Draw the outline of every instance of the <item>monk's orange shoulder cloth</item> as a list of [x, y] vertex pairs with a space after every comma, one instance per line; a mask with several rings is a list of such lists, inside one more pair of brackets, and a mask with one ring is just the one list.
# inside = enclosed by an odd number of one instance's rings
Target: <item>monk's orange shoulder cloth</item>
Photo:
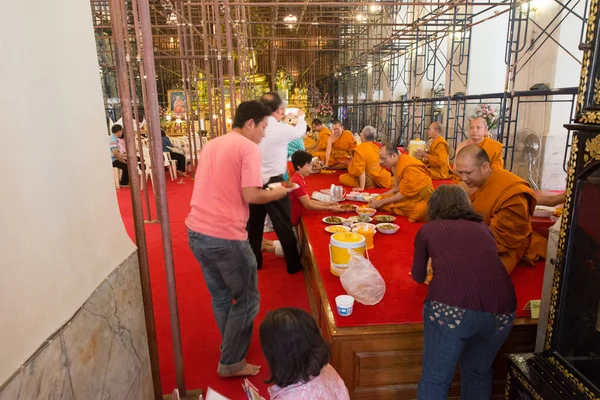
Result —
[[319, 133], [319, 135], [317, 145], [315, 149], [315, 151], [322, 151], [327, 149], [327, 145], [330, 134], [331, 136], [331, 131], [326, 127], [324, 125]]
[[344, 130], [338, 139], [332, 144], [332, 149], [344, 151], [348, 152], [352, 152], [356, 147], [356, 143], [354, 139], [352, 132]]
[[479, 147], [485, 150], [488, 155], [490, 159], [490, 164], [493, 169], [504, 169], [504, 163], [502, 155], [503, 144], [490, 138], [484, 138], [482, 142]]
[[422, 162], [406, 154], [401, 154], [394, 170], [394, 174], [399, 184], [399, 190], [403, 197], [412, 197], [420, 193], [429, 188], [432, 188], [432, 183], [430, 171]]
[[470, 196], [474, 210], [483, 215], [484, 221], [491, 229], [496, 239], [499, 253], [516, 251], [514, 265], [522, 259], [531, 263], [541, 257], [545, 257], [547, 241], [532, 230], [531, 220], [536, 204], [536, 199], [533, 191], [525, 181], [516, 175], [503, 169], [493, 169], [483, 186]]

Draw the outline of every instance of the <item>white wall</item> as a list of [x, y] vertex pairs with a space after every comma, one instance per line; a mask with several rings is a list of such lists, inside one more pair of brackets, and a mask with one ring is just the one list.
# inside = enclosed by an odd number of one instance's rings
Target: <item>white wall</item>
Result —
[[3, 6], [4, 17], [0, 26], [0, 137], [4, 145], [0, 178], [0, 323], [0, 384], [7, 380], [21, 365], [50, 335], [70, 318], [108, 274], [135, 250], [123, 227], [115, 197], [90, 7], [89, 2], [74, 0], [53, 1], [30, 0], [6, 2]]
[[[508, 13], [506, 13], [477, 25], [472, 28], [471, 37], [471, 46], [469, 54], [470, 60], [468, 81], [467, 88], [467, 94], [471, 95], [489, 93], [496, 93], [504, 91], [505, 78], [506, 72], [505, 55], [508, 21]], [[493, 15], [493, 9], [474, 18], [474, 22], [487, 18]]]

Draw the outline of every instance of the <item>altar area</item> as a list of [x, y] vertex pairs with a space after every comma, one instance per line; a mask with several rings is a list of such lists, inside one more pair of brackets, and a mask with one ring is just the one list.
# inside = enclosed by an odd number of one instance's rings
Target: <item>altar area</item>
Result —
[[[339, 279], [329, 272], [329, 234], [324, 229], [326, 224], [321, 221], [328, 213], [304, 210], [300, 230], [300, 237], [307, 289], [311, 310], [332, 350], [332, 364], [346, 383], [352, 399], [415, 399], [421, 371], [421, 361], [423, 349], [422, 305], [427, 291], [427, 285], [415, 283], [409, 273], [412, 266], [414, 236], [423, 223], [409, 223], [406, 217], [396, 216], [400, 230], [394, 235], [375, 234], [374, 249], [369, 251], [370, 260], [379, 271], [386, 282], [386, 293], [381, 302], [373, 306], [366, 306], [355, 302], [353, 314], [348, 317], [338, 316], [335, 307], [335, 296], [345, 293]], [[531, 319], [523, 308], [531, 300], [540, 300], [544, 270], [544, 260], [531, 267], [518, 266], [511, 275], [517, 295], [517, 319], [510, 335], [496, 360], [494, 370], [494, 398], [504, 398], [503, 391], [507, 368], [504, 352], [533, 352], [538, 319]], [[314, 174], [306, 178], [308, 193], [330, 187], [332, 183], [338, 184], [340, 172], [333, 174]], [[553, 223], [553, 219], [537, 219], [533, 220], [535, 231], [548, 233], [548, 229]], [[460, 385], [457, 373], [450, 390], [450, 398], [459, 398]], [[386, 189], [367, 189], [368, 192], [379, 193]], [[449, 181], [433, 181], [436, 187]]]

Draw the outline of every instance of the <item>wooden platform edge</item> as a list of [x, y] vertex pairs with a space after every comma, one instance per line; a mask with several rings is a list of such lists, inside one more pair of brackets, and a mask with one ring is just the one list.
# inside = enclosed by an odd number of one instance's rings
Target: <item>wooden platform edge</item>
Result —
[[[374, 325], [354, 327], [337, 327], [335, 323], [334, 311], [329, 301], [322, 278], [305, 225], [301, 221], [299, 236], [301, 244], [301, 256], [304, 267], [305, 281], [311, 311], [321, 330], [322, 334], [331, 347], [331, 363], [341, 376], [349, 390], [352, 399], [415, 399], [421, 372], [421, 362], [423, 350], [423, 323]], [[504, 353], [515, 353], [530, 352], [534, 350], [537, 327], [537, 320], [521, 317], [516, 319], [512, 331], [496, 359], [494, 365], [493, 399], [504, 399], [504, 389], [508, 367]], [[460, 399], [459, 371], [457, 371], [450, 389], [450, 398]]]

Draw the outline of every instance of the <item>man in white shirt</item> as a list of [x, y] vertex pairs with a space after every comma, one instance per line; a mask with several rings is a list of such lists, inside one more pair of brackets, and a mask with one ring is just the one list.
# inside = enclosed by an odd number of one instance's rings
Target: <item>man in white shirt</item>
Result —
[[[265, 186], [271, 183], [280, 182], [284, 180], [283, 176], [287, 167], [287, 150], [289, 142], [302, 137], [306, 131], [306, 124], [303, 110], [298, 110], [298, 120], [295, 127], [281, 122], [285, 115], [285, 109], [282, 98], [275, 92], [268, 92], [262, 96], [260, 100], [271, 111], [265, 131], [265, 135], [259, 146], [262, 154], [262, 181]], [[297, 247], [297, 241], [291, 222], [291, 205], [290, 200], [287, 196], [279, 200], [273, 201], [263, 205], [249, 204], [250, 214], [247, 226], [249, 241], [257, 260], [257, 269], [262, 268], [262, 255], [261, 248], [265, 217], [269, 215], [278, 238], [281, 243], [286, 261], [287, 273], [294, 274], [302, 269]]]

